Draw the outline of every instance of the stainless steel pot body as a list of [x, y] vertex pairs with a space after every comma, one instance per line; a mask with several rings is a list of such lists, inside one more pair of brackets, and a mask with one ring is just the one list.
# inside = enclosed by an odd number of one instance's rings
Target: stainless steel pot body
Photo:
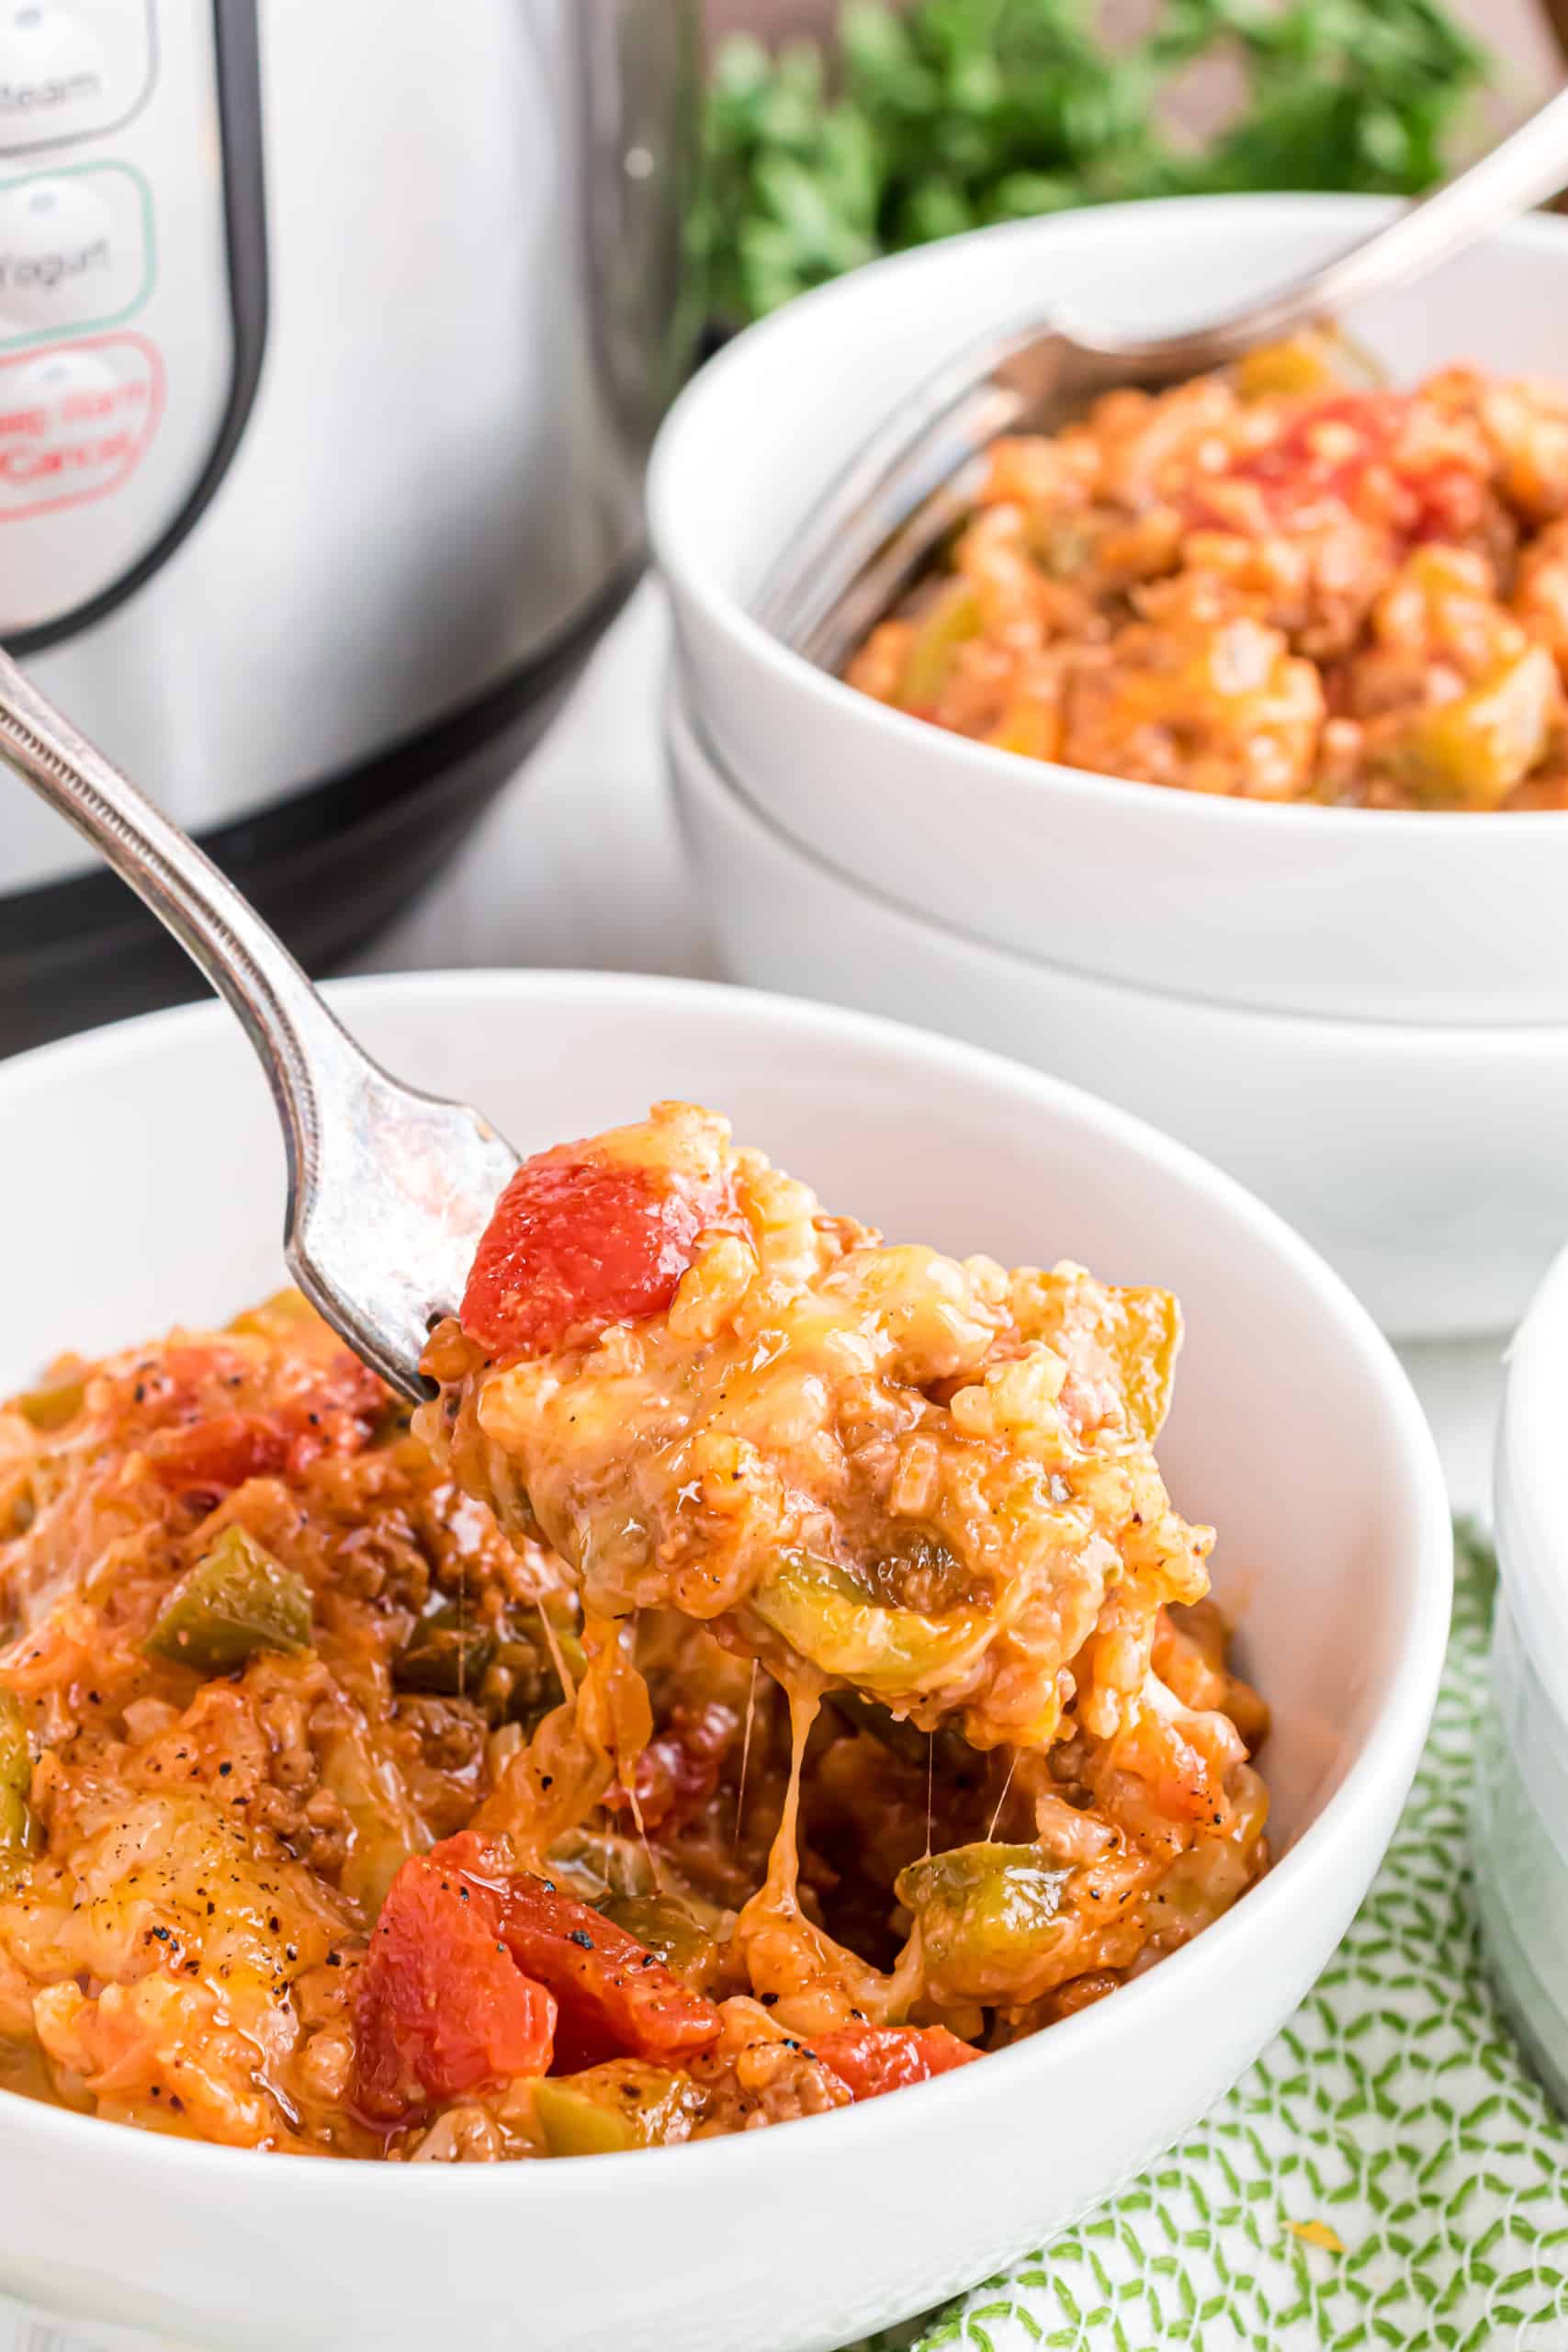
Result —
[[[457, 0], [439, 9], [350, 0], [52, 0], [0, 14], [0, 631], [62, 706], [188, 829], [240, 844], [288, 806], [387, 767], [396, 797], [427, 743], [432, 781], [558, 685], [639, 550], [641, 469], [650, 435], [686, 357], [679, 235], [694, 144], [695, 11], [682, 0]], [[73, 837], [21, 791], [0, 791], [0, 919], [82, 867]]]

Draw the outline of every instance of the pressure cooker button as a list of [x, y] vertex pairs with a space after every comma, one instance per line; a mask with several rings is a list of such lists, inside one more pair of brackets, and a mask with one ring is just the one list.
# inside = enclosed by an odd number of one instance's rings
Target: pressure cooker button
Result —
[[0, 358], [0, 523], [110, 496], [130, 479], [153, 438], [163, 413], [164, 370], [157, 349], [140, 335], [96, 336], [87, 347], [65, 345]]
[[118, 380], [111, 357], [105, 352], [64, 347], [39, 352], [17, 362], [0, 383], [7, 411], [24, 410], [29, 418], [50, 417], [57, 423], [73, 418], [93, 416], [114, 394]]
[[144, 292], [151, 262], [140, 181], [124, 166], [107, 165], [38, 175], [14, 182], [0, 196], [0, 314], [30, 334], [103, 322], [126, 315]]
[[95, 31], [68, 7], [43, 5], [43, 0], [0, 0], [0, 153], [71, 138], [101, 128], [118, 112], [127, 111], [116, 85], [120, 80]]

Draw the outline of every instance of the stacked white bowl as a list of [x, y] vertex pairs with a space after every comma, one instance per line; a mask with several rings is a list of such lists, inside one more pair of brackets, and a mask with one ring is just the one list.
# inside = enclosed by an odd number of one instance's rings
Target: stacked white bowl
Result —
[[[1406, 1338], [1502, 1329], [1517, 1317], [1568, 1223], [1568, 815], [1416, 815], [1259, 804], [1165, 790], [1023, 759], [945, 732], [856, 693], [782, 648], [749, 615], [756, 591], [818, 494], [910, 385], [984, 328], [1054, 303], [1147, 330], [1192, 320], [1288, 276], [1373, 227], [1385, 209], [1372, 200], [1293, 197], [1193, 199], [1104, 209], [982, 232], [858, 272], [743, 335], [693, 382], [663, 431], [649, 484], [653, 541], [673, 599], [678, 646], [667, 707], [671, 767], [722, 956], [737, 978], [908, 1018], [1009, 1052], [1128, 1106], [1217, 1159], [1283, 1211], [1347, 1275], [1388, 1329]], [[1450, 361], [1568, 377], [1568, 221], [1534, 220], [1347, 323], [1397, 383]]]
[[1473, 1792], [1472, 1846], [1483, 1939], [1516, 2028], [1561, 2107], [1568, 2112], [1568, 1257], [1564, 1251], [1544, 1282], [1510, 1351], [1495, 1464], [1495, 1503], [1499, 1581], [1495, 1611], [1489, 1711], [1483, 1724]]

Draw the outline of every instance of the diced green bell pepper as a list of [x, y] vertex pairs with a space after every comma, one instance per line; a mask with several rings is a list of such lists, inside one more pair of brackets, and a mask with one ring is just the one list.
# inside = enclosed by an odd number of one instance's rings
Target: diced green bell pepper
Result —
[[1092, 1378], [1111, 1377], [1123, 1401], [1132, 1431], [1147, 1443], [1155, 1441], [1168, 1415], [1184, 1330], [1179, 1301], [1167, 1290], [1102, 1284], [1073, 1269], [1022, 1279], [1021, 1310], [1027, 1337], [1043, 1340]]
[[895, 698], [901, 708], [916, 710], [933, 703], [943, 688], [962, 644], [979, 634], [984, 622], [978, 595], [968, 581], [953, 580], [946, 583], [919, 623], [905, 656]]
[[348, 1850], [337, 1878], [341, 1891], [371, 1922], [378, 1918], [389, 1891], [400, 1870], [412, 1855], [424, 1850], [431, 1842], [430, 1828], [417, 1809], [400, 1774], [389, 1772], [376, 1754], [346, 1726], [328, 1730], [320, 1748], [321, 1786], [338, 1802], [348, 1828]]
[[579, 1631], [565, 1604], [547, 1601], [540, 1605], [555, 1637], [555, 1646], [551, 1653], [552, 1664], [557, 1650], [574, 1684], [581, 1684], [587, 1669], [587, 1658]]
[[1537, 645], [1504, 665], [1455, 699], [1422, 709], [1402, 729], [1385, 754], [1388, 770], [1426, 807], [1493, 809], [1538, 763], [1546, 752], [1558, 695], [1557, 673], [1551, 654]]
[[312, 1637], [312, 1603], [310, 1587], [302, 1576], [283, 1565], [245, 1529], [230, 1524], [172, 1589], [142, 1645], [149, 1656], [212, 1675], [232, 1671], [261, 1651], [297, 1653], [310, 1647]]
[[1068, 1870], [1053, 1862], [1039, 1846], [977, 1843], [928, 1857], [906, 1867], [896, 1882], [897, 1895], [919, 1923], [928, 1988], [940, 1998], [993, 2003], [1014, 1995], [1060, 1931], [1055, 1920]]
[[475, 1696], [496, 1653], [496, 1637], [492, 1625], [474, 1619], [456, 1603], [446, 1603], [415, 1625], [407, 1643], [393, 1662], [393, 1681], [400, 1689], [443, 1695]]
[[406, 1399], [392, 1396], [387, 1400], [371, 1432], [370, 1444], [375, 1447], [387, 1447], [409, 1438], [413, 1408]]
[[759, 1619], [810, 1665], [857, 1688], [876, 1691], [917, 1691], [932, 1677], [955, 1667], [985, 1640], [988, 1625], [984, 1612], [968, 1606], [937, 1616], [879, 1605], [864, 1597], [844, 1574], [829, 1561], [801, 1550], [781, 1553], [777, 1566], [751, 1594], [750, 1606]]
[[0, 1690], [0, 1864], [13, 1863], [26, 1856], [30, 1839], [30, 1819], [28, 1802], [32, 1770], [24, 1713], [20, 1702], [11, 1690]]
[[1116, 1288], [1111, 1294], [1119, 1319], [1107, 1337], [1130, 1421], [1136, 1433], [1149, 1444], [1157, 1437], [1168, 1412], [1183, 1333], [1182, 1317], [1176, 1297], [1163, 1289]]
[[[494, 1668], [487, 1701], [500, 1719], [519, 1723], [530, 1736], [546, 1716], [562, 1703], [565, 1690], [557, 1663], [558, 1657], [576, 1687], [587, 1668], [580, 1636], [570, 1618], [547, 1602], [542, 1609], [511, 1608], [502, 1612], [493, 1653]], [[547, 1612], [547, 1627], [538, 1620]]]
[[695, 2100], [689, 2076], [633, 2059], [623, 2058], [570, 2075], [542, 2078], [535, 2087], [536, 2112], [549, 2156], [573, 2156], [626, 2152], [687, 2137]]
[[63, 1376], [44, 1382], [36, 1388], [19, 1394], [15, 1400], [16, 1408], [39, 1434], [53, 1434], [69, 1424], [80, 1410], [85, 1397], [85, 1384], [79, 1377]]
[[1032, 549], [1043, 569], [1051, 578], [1070, 582], [1090, 562], [1094, 550], [1094, 535], [1082, 519], [1054, 514], [1034, 519], [1029, 535]]
[[559, 1877], [566, 1889], [581, 1899], [601, 1906], [609, 1899], [640, 1898], [656, 1893], [656, 1882], [648, 1851], [640, 1840], [581, 1829], [570, 1832], [556, 1842], [547, 1855], [550, 1875]]
[[716, 1938], [684, 1904], [670, 1896], [655, 1895], [612, 1897], [599, 1905], [604, 1917], [634, 1937], [694, 1989], [705, 1989], [718, 1956]]
[[1254, 347], [1236, 363], [1236, 390], [1244, 401], [1274, 396], [1296, 397], [1330, 391], [1344, 384], [1345, 376], [1334, 360], [1336, 347], [1328, 336], [1310, 331]]

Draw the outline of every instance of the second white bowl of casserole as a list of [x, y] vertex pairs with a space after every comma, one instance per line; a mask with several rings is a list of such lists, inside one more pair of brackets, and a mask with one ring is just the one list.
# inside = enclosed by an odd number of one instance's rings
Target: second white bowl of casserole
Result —
[[[1568, 814], [1412, 814], [1250, 802], [1122, 781], [998, 751], [883, 706], [790, 653], [750, 618], [749, 604], [815, 498], [904, 393], [978, 332], [1060, 300], [1081, 314], [1150, 329], [1200, 318], [1351, 243], [1386, 215], [1380, 201], [1326, 197], [1235, 197], [1115, 207], [983, 232], [870, 267], [799, 301], [741, 337], [694, 379], [662, 432], [649, 480], [652, 542], [671, 589], [695, 711], [723, 762], [773, 823], [861, 884], [979, 939], [1070, 970], [1213, 1002], [1304, 1014], [1481, 1026], [1568, 1021], [1568, 969], [1560, 911], [1568, 896]], [[1537, 219], [1517, 225], [1408, 291], [1347, 322], [1398, 384], [1450, 361], [1568, 378], [1568, 220]]]

